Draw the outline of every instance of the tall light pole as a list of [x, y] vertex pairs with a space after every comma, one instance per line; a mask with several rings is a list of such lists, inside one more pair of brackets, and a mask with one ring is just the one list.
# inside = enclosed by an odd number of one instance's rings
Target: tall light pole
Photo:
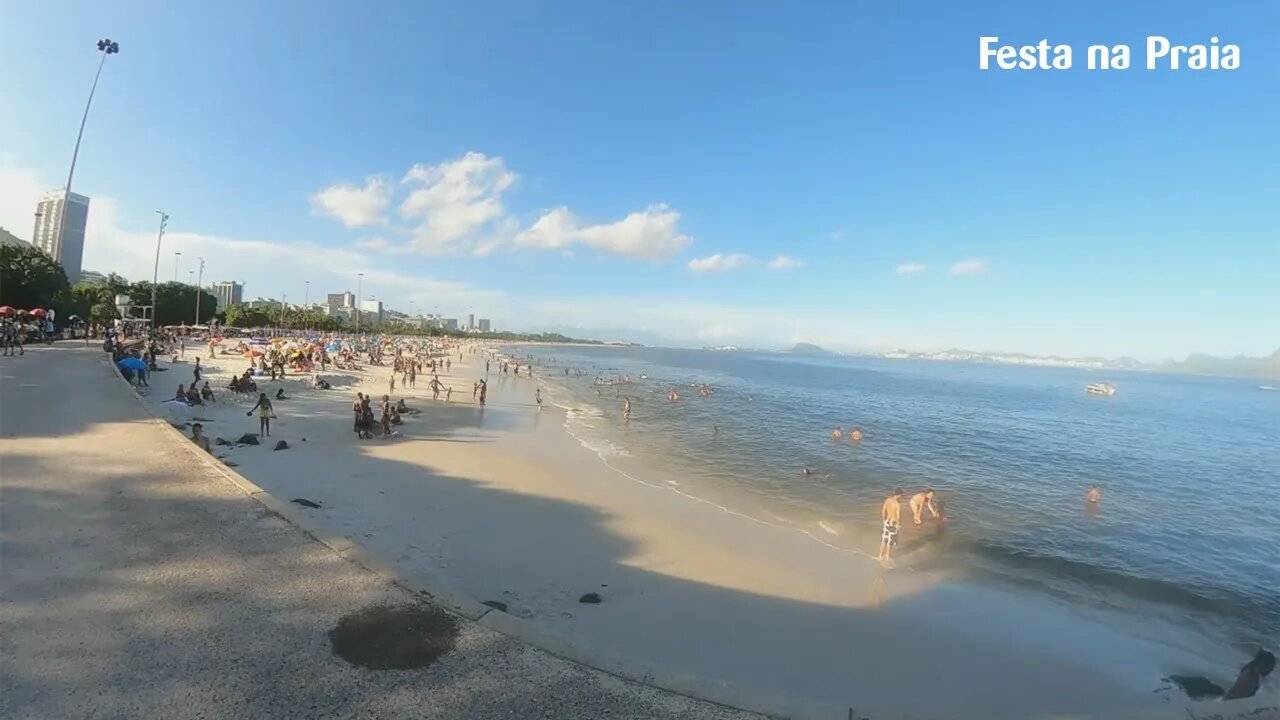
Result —
[[205, 262], [203, 257], [198, 257], [199, 263], [199, 278], [195, 288], [196, 292], [195, 307], [195, 319], [194, 324], [199, 326], [199, 316], [202, 291], [201, 289], [203, 273]]
[[102, 39], [97, 42], [97, 49], [103, 54], [88, 98], [77, 137], [64, 194], [58, 229], [58, 245], [60, 253], [63, 243], [69, 199], [79, 149], [90, 108], [105, 61], [107, 56], [119, 53], [119, 44], [109, 39]]
[[158, 273], [158, 265], [160, 254], [162, 239], [166, 229], [169, 216], [161, 210], [154, 211], [160, 215], [160, 220], [153, 271], [153, 281], [151, 289], [151, 320], [150, 325], [154, 330], [155, 324], [155, 319], [157, 295]]
[[177, 282], [178, 273], [179, 259], [183, 253], [180, 252], [174, 252], [175, 260], [173, 282]]
[[361, 302], [362, 280], [363, 274], [362, 272], [358, 274], [358, 281], [355, 312], [356, 316], [356, 333], [359, 334], [360, 330], [360, 317], [362, 313]]

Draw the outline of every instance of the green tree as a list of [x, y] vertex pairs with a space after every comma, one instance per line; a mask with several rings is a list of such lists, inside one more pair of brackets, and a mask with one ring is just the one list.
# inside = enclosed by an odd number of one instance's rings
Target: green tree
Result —
[[[156, 285], [156, 307], [154, 311], [154, 317], [156, 325], [203, 324], [215, 315], [217, 299], [214, 295], [188, 284], [175, 282], [166, 282]], [[139, 282], [128, 286], [128, 292], [135, 305], [151, 305], [151, 282]], [[195, 317], [196, 293], [200, 293], [200, 316], [198, 321]]]
[[63, 306], [63, 310], [68, 316], [75, 315], [86, 319], [90, 317], [93, 306], [102, 303], [112, 305], [113, 297], [108, 289], [103, 284], [81, 282], [74, 285], [70, 288]]
[[91, 306], [88, 312], [87, 317], [92, 321], [96, 323], [106, 323], [118, 317], [118, 313], [116, 308], [112, 303], [100, 302]]
[[267, 327], [270, 323], [270, 318], [267, 312], [261, 309], [251, 308], [240, 303], [226, 308], [224, 315], [226, 325], [232, 327], [247, 328]]
[[62, 267], [38, 249], [29, 245], [0, 245], [0, 305], [7, 305], [20, 309], [56, 307], [63, 301], [70, 286]]

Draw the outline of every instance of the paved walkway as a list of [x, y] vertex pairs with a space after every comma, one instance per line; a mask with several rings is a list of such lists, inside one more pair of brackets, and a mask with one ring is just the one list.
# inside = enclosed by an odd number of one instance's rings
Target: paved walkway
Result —
[[[25, 357], [0, 358], [0, 670], [0, 718], [468, 718], [747, 718], [752, 716], [625, 681], [570, 663], [466, 621], [460, 622], [450, 650], [443, 630], [445, 653], [432, 663], [409, 670], [371, 670], [335, 656], [329, 633], [345, 618], [366, 615], [371, 607], [415, 605], [415, 597], [347, 561], [254, 502], [213, 471], [194, 461], [178, 440], [155, 425], [113, 375], [100, 351], [69, 345], [29, 347]], [[359, 649], [378, 657], [379, 647]], [[356, 634], [376, 638], [375, 630]]]

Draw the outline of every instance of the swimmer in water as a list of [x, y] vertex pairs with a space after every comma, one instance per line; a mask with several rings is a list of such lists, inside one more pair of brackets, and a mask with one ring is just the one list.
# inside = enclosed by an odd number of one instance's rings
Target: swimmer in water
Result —
[[931, 488], [925, 491], [914, 495], [909, 501], [909, 505], [913, 515], [914, 524], [918, 525], [922, 524], [922, 515], [923, 511], [927, 506], [933, 518], [939, 518], [939, 513], [934, 503], [934, 492]]
[[1100, 489], [1097, 485], [1092, 485], [1086, 493], [1086, 501], [1095, 504], [1100, 503], [1102, 496]]
[[801, 469], [800, 474], [803, 476], [809, 476], [813, 473], [812, 472], [808, 467]]
[[839, 440], [843, 438], [843, 431], [842, 427], [837, 427], [832, 433], [832, 440]]
[[851, 441], [856, 442], [860, 442], [863, 437], [862, 431], [858, 428], [854, 427], [849, 433], [849, 437]]
[[720, 433], [720, 428], [719, 430], [718, 424], [717, 426], [713, 426], [713, 437], [719, 437]]

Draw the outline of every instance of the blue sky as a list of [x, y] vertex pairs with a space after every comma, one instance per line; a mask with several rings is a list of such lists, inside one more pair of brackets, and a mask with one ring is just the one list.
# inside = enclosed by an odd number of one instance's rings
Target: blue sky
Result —
[[[206, 257], [206, 279], [245, 279], [249, 296], [301, 298], [357, 287], [398, 309], [489, 316], [501, 327], [568, 331], [682, 344], [782, 345], [803, 339], [842, 349], [964, 348], [1161, 358], [1193, 352], [1268, 354], [1280, 346], [1280, 125], [1280, 4], [1265, 3], [514, 2], [232, 2], [197, 6], [167, 3], [10, 3], [0, 6], [0, 41], [11, 59], [0, 79], [0, 224], [29, 237], [34, 194], [62, 184], [102, 36], [120, 41], [121, 53], [108, 59], [81, 152], [74, 189], [94, 197], [85, 266], [141, 279], [151, 276], [157, 207], [173, 216], [160, 261], [160, 277], [184, 276], [198, 254]], [[1184, 45], [1219, 39], [1241, 46], [1241, 69], [1229, 72], [1143, 70], [1143, 40], [1157, 33]], [[1066, 72], [980, 72], [979, 36], [996, 35], [1013, 44], [1068, 43], [1076, 49], [1076, 67]], [[1133, 70], [1087, 72], [1082, 49], [1093, 43], [1133, 45]]]

